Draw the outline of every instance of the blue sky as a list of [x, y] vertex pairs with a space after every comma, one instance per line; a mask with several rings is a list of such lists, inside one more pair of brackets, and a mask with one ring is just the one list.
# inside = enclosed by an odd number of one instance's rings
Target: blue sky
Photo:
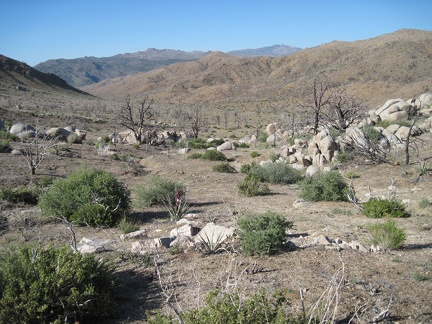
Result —
[[432, 31], [432, 0], [324, 0], [268, 0], [264, 1], [222, 0], [217, 1], [205, 0], [198, 1], [150, 0], [103, 0], [4, 0], [1, 5], [0, 34], [0, 54], [34, 65], [49, 59], [91, 56], [103, 57], [123, 53], [140, 51], [148, 48], [211, 51], [219, 50], [225, 52], [239, 49], [254, 48], [282, 44], [303, 48], [317, 46], [334, 40], [355, 41], [374, 37], [406, 28]]

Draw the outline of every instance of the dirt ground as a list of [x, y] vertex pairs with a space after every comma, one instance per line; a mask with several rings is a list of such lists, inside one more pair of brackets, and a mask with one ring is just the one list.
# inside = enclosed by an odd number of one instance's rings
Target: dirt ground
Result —
[[[402, 249], [377, 253], [368, 253], [355, 250], [338, 250], [317, 246], [293, 249], [288, 246], [278, 254], [264, 257], [248, 257], [242, 254], [235, 243], [225, 252], [209, 255], [196, 251], [177, 254], [161, 249], [157, 260], [161, 276], [162, 285], [172, 297], [172, 303], [179, 311], [202, 307], [207, 293], [218, 288], [227, 292], [238, 292], [243, 297], [264, 287], [269, 293], [281, 288], [287, 289], [292, 302], [290, 311], [301, 312], [300, 288], [306, 309], [311, 309], [318, 300], [336, 311], [336, 321], [340, 323], [368, 323], [387, 308], [391, 315], [383, 322], [406, 323], [432, 323], [432, 207], [422, 208], [418, 207], [420, 199], [432, 197], [431, 172], [417, 179], [418, 163], [414, 162], [408, 166], [375, 165], [364, 163], [351, 163], [339, 166], [341, 172], [353, 171], [359, 175], [353, 183], [360, 201], [365, 201], [371, 192], [378, 196], [388, 195], [390, 182], [395, 181], [397, 197], [405, 202], [412, 217], [396, 220], [398, 225], [406, 229], [407, 240]], [[112, 173], [133, 191], [137, 184], [145, 184], [149, 175], [156, 174], [186, 184], [192, 212], [198, 214], [203, 225], [210, 220], [220, 225], [233, 226], [240, 215], [270, 211], [278, 212], [294, 223], [294, 228], [290, 230], [288, 238], [324, 235], [331, 239], [355, 240], [370, 246], [366, 225], [378, 221], [364, 217], [355, 206], [349, 203], [318, 202], [295, 208], [292, 204], [299, 198], [297, 186], [270, 185], [271, 195], [247, 198], [237, 192], [237, 184], [245, 175], [240, 173], [228, 174], [212, 172], [212, 167], [216, 162], [188, 159], [175, 149], [161, 148], [142, 145], [136, 150], [129, 146], [117, 145], [118, 151], [139, 158], [141, 162], [127, 162], [99, 156], [94, 146], [83, 144], [66, 144], [67, 148], [59, 156], [53, 155], [42, 164], [32, 179], [21, 155], [0, 154], [0, 186], [15, 187], [28, 184], [43, 175], [64, 176], [83, 165], [104, 169]], [[132, 243], [120, 241], [121, 232], [117, 228], [99, 229], [75, 227], [78, 242], [83, 237], [110, 240], [107, 251], [97, 255], [116, 263], [121, 285], [118, 291], [118, 298], [121, 305], [118, 316], [103, 323], [146, 323], [145, 312], [161, 308], [165, 312], [174, 315], [165, 302], [166, 297], [162, 291], [160, 282], [154, 267], [145, 267], [139, 258], [133, 259], [128, 253]], [[69, 244], [71, 234], [63, 223], [44, 223], [39, 216], [37, 207], [12, 205], [3, 201], [0, 206], [3, 214], [7, 217], [9, 228], [0, 232], [0, 247], [7, 248], [11, 246], [38, 242], [42, 244]], [[141, 229], [146, 229], [151, 237], [164, 237], [174, 226], [157, 207], [143, 210], [135, 209], [133, 215]], [[250, 147], [224, 152], [234, 167], [239, 168], [241, 164], [251, 162], [250, 152], [256, 150], [262, 154], [256, 160], [268, 158], [275, 149]], [[337, 294], [338, 301], [329, 302], [328, 297]], [[430, 151], [424, 151], [425, 157], [431, 158]]]

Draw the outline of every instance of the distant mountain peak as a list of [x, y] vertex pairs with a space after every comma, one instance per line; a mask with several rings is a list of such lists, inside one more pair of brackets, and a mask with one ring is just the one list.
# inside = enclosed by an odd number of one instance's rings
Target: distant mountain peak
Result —
[[264, 47], [253, 49], [246, 49], [231, 51], [227, 53], [236, 56], [253, 57], [266, 56], [273, 57], [284, 56], [292, 54], [300, 51], [303, 49], [299, 48], [281, 44], [283, 45], [276, 45]]

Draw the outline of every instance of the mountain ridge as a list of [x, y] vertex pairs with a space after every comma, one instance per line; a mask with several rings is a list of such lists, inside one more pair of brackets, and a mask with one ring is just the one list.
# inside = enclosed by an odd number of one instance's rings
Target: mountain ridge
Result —
[[[39, 63], [33, 67], [42, 72], [56, 74], [74, 87], [80, 87], [99, 82], [107, 79], [145, 72], [179, 62], [195, 61], [212, 52], [194, 51], [189, 52], [178, 50], [149, 48], [144, 51], [120, 54], [108, 57], [100, 57], [88, 56], [80, 58], [68, 59], [54, 59]], [[232, 55], [248, 57], [267, 56], [276, 57], [274, 56], [288, 55], [302, 49], [285, 45], [274, 45], [268, 47], [240, 50], [228, 52], [227, 54]]]

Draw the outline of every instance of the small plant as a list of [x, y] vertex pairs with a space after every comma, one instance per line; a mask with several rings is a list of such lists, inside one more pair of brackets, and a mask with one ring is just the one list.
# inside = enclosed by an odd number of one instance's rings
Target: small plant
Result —
[[431, 201], [427, 198], [422, 198], [419, 202], [419, 207], [422, 208], [426, 208], [431, 205], [432, 205]]
[[336, 158], [337, 162], [344, 163], [345, 163], [353, 159], [353, 157], [351, 153], [346, 151], [340, 151], [336, 156]]
[[269, 157], [269, 160], [273, 163], [274, 163], [279, 159], [280, 155], [274, 152], [272, 152]]
[[353, 171], [348, 171], [345, 173], [345, 177], [349, 179], [353, 179], [361, 177], [355, 172]]
[[221, 248], [222, 244], [223, 233], [220, 233], [218, 237], [214, 240], [211, 238], [205, 233], [203, 238], [199, 233], [198, 235], [201, 239], [202, 247], [204, 251], [205, 254], [214, 254], [219, 252]]
[[186, 192], [186, 188], [184, 184], [170, 180], [165, 179], [156, 175], [148, 177], [148, 180], [146, 184], [137, 186], [135, 192], [136, 199], [135, 200], [135, 206], [138, 208], [142, 208], [154, 206], [158, 205], [160, 206], [164, 206], [164, 202], [166, 199], [166, 197], [172, 197], [169, 199], [175, 199], [176, 193], [179, 191]]
[[183, 253], [184, 251], [182, 247], [176, 245], [169, 248], [169, 253], [172, 255], [178, 255]]
[[416, 281], [421, 282], [425, 281], [432, 280], [432, 277], [421, 273], [416, 271], [412, 274], [412, 278]]
[[201, 153], [196, 152], [192, 153], [189, 155], [188, 156], [189, 159], [201, 159], [203, 155], [202, 153]]
[[367, 228], [369, 232], [372, 237], [371, 243], [384, 249], [397, 249], [402, 246], [406, 239], [406, 235], [404, 230], [397, 227], [394, 221], [389, 219], [383, 223], [370, 224]]
[[261, 154], [260, 153], [256, 151], [252, 151], [250, 154], [251, 157], [254, 158], [261, 156]]
[[379, 130], [375, 127], [374, 126], [366, 125], [361, 128], [361, 130], [366, 137], [369, 141], [371, 143], [378, 143], [381, 139], [383, 136]]
[[249, 144], [245, 143], [246, 142], [242, 142], [240, 143], [235, 143], [234, 145], [238, 148], [248, 148], [250, 147]]
[[52, 184], [39, 198], [39, 205], [44, 216], [49, 217], [65, 218], [69, 221], [80, 225], [101, 226], [109, 226], [116, 225], [129, 210], [130, 206], [129, 190], [112, 175], [102, 170], [82, 168], [75, 171], [64, 179], [56, 179]]
[[238, 187], [239, 192], [243, 194], [248, 197], [259, 196], [268, 194], [270, 191], [268, 186], [267, 183], [263, 183], [257, 176], [251, 175], [247, 175], [244, 180], [238, 183], [237, 187]]
[[140, 229], [136, 222], [130, 220], [126, 217], [123, 217], [117, 225], [120, 230], [125, 234], [127, 234], [136, 231]]
[[227, 173], [236, 173], [236, 169], [227, 163], [219, 163], [221, 164], [214, 165], [212, 169], [214, 172]]
[[221, 152], [214, 149], [210, 150], [206, 150], [203, 154], [201, 158], [206, 160], [215, 161], [225, 161], [226, 159], [225, 155]]
[[240, 169], [240, 171], [241, 173], [250, 174], [255, 167], [256, 169], [257, 164], [254, 162], [250, 163], [252, 164], [243, 164]]
[[404, 205], [399, 201], [396, 200], [380, 199], [373, 198], [363, 204], [363, 213], [366, 217], [373, 218], [382, 218], [386, 217], [393, 218], [401, 218], [411, 216], [407, 212]]
[[104, 317], [113, 315], [115, 303], [116, 282], [112, 267], [91, 255], [86, 255], [75, 253], [68, 247], [57, 249], [51, 246], [45, 249], [25, 247], [5, 257], [0, 270], [0, 323], [47, 323], [80, 322], [87, 317]]
[[245, 254], [250, 255], [256, 254], [261, 255], [267, 255], [281, 247], [286, 239], [286, 230], [293, 227], [293, 223], [287, 220], [278, 214], [273, 212], [266, 212], [266, 213], [255, 215], [249, 215], [241, 217], [237, 220], [238, 232], [242, 249]]
[[351, 211], [346, 209], [337, 208], [333, 208], [331, 211], [331, 214], [334, 215], [338, 215], [351, 216], [353, 215]]
[[301, 172], [293, 168], [289, 164], [282, 162], [270, 162], [263, 165], [257, 165], [252, 168], [249, 172], [249, 174], [252, 174], [258, 178], [262, 181], [271, 183], [276, 184], [290, 184], [297, 183], [301, 178]]
[[29, 186], [20, 186], [16, 188], [10, 189], [12, 188], [0, 188], [0, 199], [11, 202], [16, 204], [21, 203], [33, 205], [37, 205], [39, 195], [41, 191], [34, 185]]
[[347, 201], [348, 186], [339, 172], [335, 171], [330, 171], [323, 173], [317, 173], [310, 177], [305, 178], [300, 184], [301, 191], [300, 196], [305, 199], [311, 201]]
[[132, 148], [138, 150], [140, 146], [139, 143], [133, 143], [131, 146]]
[[427, 163], [423, 161], [422, 160], [419, 164], [418, 168], [418, 172], [420, 176], [422, 176], [426, 175], [429, 169], [429, 168]]
[[10, 140], [6, 139], [0, 139], [0, 153], [5, 153], [10, 151], [11, 149]]
[[166, 210], [170, 216], [170, 220], [173, 221], [177, 221], [180, 219], [189, 212], [190, 207], [190, 203], [187, 200], [185, 194], [182, 190], [180, 190], [176, 192], [174, 196], [166, 196], [165, 200], [163, 200], [163, 204]]

